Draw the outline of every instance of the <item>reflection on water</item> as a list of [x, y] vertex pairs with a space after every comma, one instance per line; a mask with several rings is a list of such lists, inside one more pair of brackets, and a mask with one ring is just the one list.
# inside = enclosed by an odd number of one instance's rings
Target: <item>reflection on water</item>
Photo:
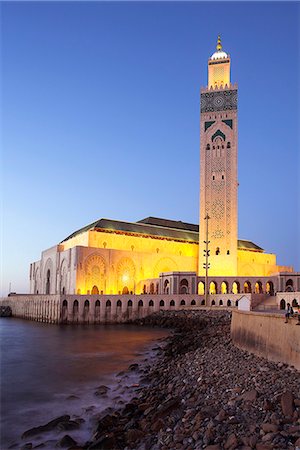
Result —
[[[0, 322], [1, 356], [1, 436], [2, 448], [6, 448], [11, 443], [19, 438], [23, 431], [31, 427], [39, 425], [57, 416], [73, 411], [79, 415], [84, 407], [95, 404], [94, 390], [96, 386], [113, 383], [118, 372], [127, 368], [133, 359], [143, 358], [142, 352], [155, 340], [167, 335], [166, 330], [124, 325], [95, 325], [61, 326], [15, 319], [3, 319]], [[72, 394], [80, 398], [76, 403], [66, 400]], [[101, 400], [104, 407], [108, 405], [106, 400]]]

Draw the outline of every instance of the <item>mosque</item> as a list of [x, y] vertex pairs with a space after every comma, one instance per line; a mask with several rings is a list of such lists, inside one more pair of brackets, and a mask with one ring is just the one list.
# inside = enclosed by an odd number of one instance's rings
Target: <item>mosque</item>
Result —
[[206, 282], [208, 294], [266, 293], [273, 295], [278, 290], [300, 290], [300, 277], [292, 274], [294, 268], [277, 265], [275, 254], [267, 253], [258, 245], [250, 240], [238, 239], [238, 188], [237, 167], [238, 145], [237, 99], [238, 87], [230, 79], [231, 57], [224, 51], [219, 36], [216, 49], [208, 61], [208, 86], [201, 89], [200, 138], [200, 213], [199, 224], [193, 224], [161, 218], [149, 217], [133, 222], [118, 221], [102, 218], [72, 233], [58, 244], [42, 252], [40, 260], [30, 265], [30, 294], [52, 294], [84, 296], [90, 295], [175, 294], [204, 294]]

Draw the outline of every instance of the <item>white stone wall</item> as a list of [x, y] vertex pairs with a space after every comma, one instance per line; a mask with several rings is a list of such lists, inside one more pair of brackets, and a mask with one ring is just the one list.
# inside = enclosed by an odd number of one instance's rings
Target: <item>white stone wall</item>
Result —
[[291, 305], [295, 304], [295, 300], [300, 306], [300, 291], [296, 292], [277, 292], [276, 297], [276, 301], [279, 309], [285, 309], [288, 302]]
[[[204, 296], [194, 295], [92, 295], [60, 295], [13, 295], [5, 299], [1, 300], [0, 304], [11, 307], [13, 316], [38, 321], [52, 323], [113, 323], [124, 322], [131, 319], [144, 317], [154, 312], [161, 310], [176, 310], [189, 308], [236, 308], [236, 303], [241, 297], [241, 295], [214, 295], [209, 297], [207, 306], [203, 306]], [[230, 306], [226, 306], [229, 299], [230, 301]], [[221, 299], [224, 305], [219, 305]]]

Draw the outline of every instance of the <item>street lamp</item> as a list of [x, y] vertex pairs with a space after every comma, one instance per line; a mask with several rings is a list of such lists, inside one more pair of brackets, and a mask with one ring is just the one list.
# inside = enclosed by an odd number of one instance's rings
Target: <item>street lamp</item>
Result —
[[205, 221], [206, 219], [206, 239], [203, 241], [205, 245], [204, 253], [205, 259], [205, 263], [203, 263], [203, 268], [205, 268], [205, 304], [207, 307], [208, 289], [208, 269], [210, 268], [210, 264], [208, 261], [208, 259], [210, 255], [210, 250], [208, 249], [208, 245], [210, 242], [208, 239], [208, 221], [210, 218], [208, 214], [207, 213], [204, 219]]

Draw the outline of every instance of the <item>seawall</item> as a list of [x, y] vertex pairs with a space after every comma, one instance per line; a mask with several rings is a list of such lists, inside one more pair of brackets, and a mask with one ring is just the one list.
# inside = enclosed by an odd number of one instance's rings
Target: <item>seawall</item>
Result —
[[291, 365], [300, 370], [300, 326], [296, 325], [298, 322], [296, 318], [289, 319], [289, 323], [286, 324], [283, 315], [260, 312], [249, 312], [234, 310], [232, 311], [231, 332], [231, 336], [234, 344], [238, 347], [274, 362], [282, 362]]

